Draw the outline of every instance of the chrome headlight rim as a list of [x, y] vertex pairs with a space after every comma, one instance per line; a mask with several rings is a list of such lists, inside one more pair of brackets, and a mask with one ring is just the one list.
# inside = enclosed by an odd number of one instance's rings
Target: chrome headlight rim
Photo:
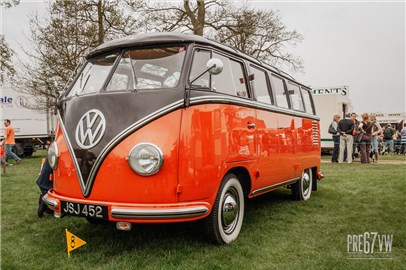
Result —
[[[162, 150], [156, 145], [152, 143], [144, 142], [135, 145], [129, 152], [128, 157], [127, 155], [127, 160], [132, 170], [136, 173], [142, 176], [150, 176], [155, 174], [159, 172], [162, 167], [164, 163], [164, 156]], [[132, 156], [136, 156], [135, 152], [137, 151], [138, 152], [147, 147], [152, 147], [153, 150], [156, 151], [158, 161], [157, 166], [154, 166], [153, 170], [149, 172], [142, 169], [141, 165], [138, 163], [139, 166], [135, 166], [138, 164], [133, 164]], [[137, 162], [136, 159], [134, 162]]]
[[52, 142], [48, 150], [48, 156], [47, 154], [48, 160], [48, 162], [52, 169], [54, 170], [57, 168], [59, 156], [59, 150], [56, 142]]

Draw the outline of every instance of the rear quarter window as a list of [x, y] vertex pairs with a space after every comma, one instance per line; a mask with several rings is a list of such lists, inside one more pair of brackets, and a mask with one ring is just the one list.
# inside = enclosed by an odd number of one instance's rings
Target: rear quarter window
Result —
[[289, 108], [289, 104], [288, 102], [284, 84], [284, 81], [280, 78], [274, 75], [271, 76], [272, 85], [275, 95], [276, 101], [276, 105], [283, 108]]

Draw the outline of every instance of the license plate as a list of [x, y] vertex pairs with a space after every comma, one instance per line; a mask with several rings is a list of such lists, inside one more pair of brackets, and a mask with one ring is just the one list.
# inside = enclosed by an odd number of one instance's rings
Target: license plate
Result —
[[70, 215], [86, 217], [98, 219], [103, 219], [108, 220], [108, 208], [107, 206], [88, 204], [83, 204], [71, 202], [63, 201], [61, 201], [61, 210], [63, 214]]

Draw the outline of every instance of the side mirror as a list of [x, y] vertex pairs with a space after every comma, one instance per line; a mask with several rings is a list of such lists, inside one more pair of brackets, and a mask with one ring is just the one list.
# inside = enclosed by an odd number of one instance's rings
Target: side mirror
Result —
[[217, 58], [212, 58], [207, 62], [206, 67], [208, 72], [213, 75], [217, 75], [221, 73], [223, 69], [223, 65], [224, 66], [221, 60]]
[[58, 98], [64, 93], [64, 89], [60, 89], [59, 85], [60, 84], [56, 81], [53, 82], [53, 86], [52, 90]]

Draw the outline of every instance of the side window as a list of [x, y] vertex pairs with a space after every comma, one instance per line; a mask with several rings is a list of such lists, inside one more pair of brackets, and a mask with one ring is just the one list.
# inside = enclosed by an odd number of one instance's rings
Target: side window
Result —
[[286, 108], [290, 108], [289, 107], [286, 94], [285, 92], [284, 83], [282, 79], [273, 75], [271, 76], [272, 80], [273, 90], [274, 90], [276, 98], [276, 105], [280, 107]]
[[243, 65], [239, 62], [232, 60], [227, 57], [214, 53], [213, 52], [213, 57], [220, 59], [223, 63], [224, 67], [222, 72], [218, 75], [212, 76], [212, 87], [214, 91], [230, 95], [247, 98], [249, 98], [243, 70]]
[[302, 88], [301, 89], [301, 90], [305, 106], [305, 109], [307, 113], [314, 114], [314, 113], [311, 100], [310, 92]]
[[254, 86], [254, 90], [258, 101], [270, 104], [272, 104], [271, 99], [269, 93], [266, 75], [264, 71], [258, 69], [253, 66], [251, 66], [251, 71], [253, 72], [254, 76], [253, 84]]
[[[207, 62], [210, 58], [210, 51], [200, 50], [199, 49], [194, 52], [193, 62], [190, 75], [190, 82], [191, 82], [200, 75], [206, 70], [206, 64]], [[201, 88], [205, 88], [210, 89], [210, 74], [207, 72], [195, 81], [192, 83], [192, 87]]]
[[289, 82], [288, 85], [288, 92], [290, 96], [292, 105], [292, 109], [299, 111], [304, 111], [304, 109], [302, 97], [300, 91], [299, 86], [296, 85]]

